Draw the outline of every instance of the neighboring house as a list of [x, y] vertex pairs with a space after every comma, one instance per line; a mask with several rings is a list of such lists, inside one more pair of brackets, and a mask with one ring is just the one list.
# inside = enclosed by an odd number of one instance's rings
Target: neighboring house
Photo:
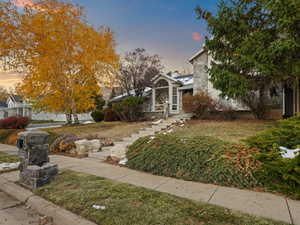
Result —
[[3, 107], [0, 106], [0, 119], [3, 118], [14, 116], [21, 117], [31, 117], [32, 110], [30, 105], [25, 102], [21, 96], [17, 95], [10, 95], [7, 99], [6, 104], [3, 104]]
[[[61, 113], [39, 112], [37, 112], [32, 109], [32, 105], [27, 103], [21, 96], [17, 95], [10, 95], [5, 103], [4, 102], [0, 103], [0, 119], [13, 116], [20, 117], [27, 117], [33, 120], [50, 121], [66, 121], [66, 117], [65, 114]], [[88, 120], [92, 120], [92, 119], [89, 113], [85, 113], [83, 114], [79, 114], [79, 120], [84, 121]]]
[[15, 116], [22, 117], [27, 117], [31, 118], [32, 111], [31, 106], [31, 105], [26, 103], [26, 102], [21, 96], [17, 95], [10, 95], [7, 99], [6, 104], [7, 102], [7, 109], [5, 109], [6, 113], [5, 117]]
[[[152, 79], [153, 85], [151, 88], [147, 88], [144, 94], [146, 100], [144, 108], [144, 112], [160, 113], [163, 111], [163, 107], [166, 102], [169, 104], [169, 112], [172, 114], [178, 114], [182, 112], [182, 96], [188, 93], [194, 95], [202, 91], [204, 91], [215, 100], [221, 102], [223, 105], [228, 106], [237, 111], [249, 111], [247, 107], [235, 100], [220, 98], [220, 91], [215, 89], [209, 79], [209, 75], [206, 69], [211, 68], [212, 58], [205, 49], [202, 49], [189, 59], [189, 61], [193, 67], [193, 74], [182, 75], [174, 72], [171, 76], [162, 74], [157, 76]], [[281, 116], [282, 100], [282, 96], [280, 95], [274, 98], [270, 96], [268, 105], [269, 105], [273, 108], [277, 108], [277, 118]], [[113, 98], [109, 101], [114, 102], [119, 101], [128, 95], [126, 93]], [[300, 96], [299, 94], [298, 99], [299, 101]], [[298, 103], [298, 110], [300, 107]]]

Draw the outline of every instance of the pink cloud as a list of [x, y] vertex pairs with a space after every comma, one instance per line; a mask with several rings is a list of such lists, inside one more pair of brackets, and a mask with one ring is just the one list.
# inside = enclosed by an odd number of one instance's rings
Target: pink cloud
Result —
[[33, 1], [31, 0], [14, 0], [14, 4], [18, 7], [21, 7], [22, 8], [26, 6], [33, 7], [35, 5]]
[[198, 41], [200, 41], [202, 38], [201, 34], [197, 32], [193, 32], [192, 35], [193, 40]]
[[[43, 5], [40, 5], [34, 2], [34, 0], [12, 0], [13, 3], [18, 7], [22, 8], [27, 7], [31, 8], [36, 11], [41, 11], [41, 12], [49, 10], [49, 9], [44, 8]], [[74, 13], [79, 13], [79, 12], [75, 7], [73, 10]], [[58, 9], [55, 8], [50, 10], [53, 10], [51, 11], [58, 12]]]

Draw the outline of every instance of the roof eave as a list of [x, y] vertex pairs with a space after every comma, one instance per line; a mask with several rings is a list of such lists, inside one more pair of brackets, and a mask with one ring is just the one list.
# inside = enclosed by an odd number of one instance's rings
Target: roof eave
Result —
[[193, 60], [203, 54], [206, 50], [203, 48], [199, 51], [188, 60], [191, 64]]

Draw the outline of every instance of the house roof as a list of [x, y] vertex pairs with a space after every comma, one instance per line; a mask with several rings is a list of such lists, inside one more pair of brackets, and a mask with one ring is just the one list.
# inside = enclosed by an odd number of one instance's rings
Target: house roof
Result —
[[178, 82], [178, 80], [177, 80], [173, 77], [168, 75], [162, 74], [160, 74], [156, 76], [150, 81], [154, 81], [161, 77], [163, 77], [170, 80], [174, 82]]
[[206, 52], [206, 49], [203, 48], [200, 50], [189, 59], [189, 61], [191, 64], [193, 60], [198, 57], [205, 52]]
[[184, 75], [180, 75], [173, 78], [180, 82], [183, 86], [192, 85], [194, 81], [193, 76], [194, 78], [193, 74], [188, 74]]
[[[128, 94], [127, 93], [123, 93], [123, 94], [112, 98], [110, 101], [111, 102], [116, 102], [128, 96]], [[152, 88], [148, 87], [146, 87], [144, 91], [143, 96], [144, 97], [148, 96], [150, 94], [152, 90]], [[136, 93], [134, 92], [136, 91], [132, 90], [131, 89], [130, 94], [134, 95]]]
[[[184, 75], [178, 74], [177, 75], [173, 77], [166, 75], [160, 74], [153, 78], [152, 81], [154, 81], [161, 77], [168, 79], [180, 84], [180, 85], [185, 86], [193, 85], [194, 80], [193, 78], [193, 74], [188, 74]], [[110, 102], [118, 101], [125, 97], [129, 96], [127, 95], [129, 94], [125, 93], [124, 94], [117, 96], [111, 99]], [[148, 96], [152, 91], [152, 88], [148, 87], [147, 87], [144, 92], [144, 97]], [[130, 90], [131, 94], [134, 94], [134, 90]]]
[[22, 103], [23, 101], [23, 100], [22, 96], [18, 95], [10, 95], [10, 97], [14, 102], [18, 102]]

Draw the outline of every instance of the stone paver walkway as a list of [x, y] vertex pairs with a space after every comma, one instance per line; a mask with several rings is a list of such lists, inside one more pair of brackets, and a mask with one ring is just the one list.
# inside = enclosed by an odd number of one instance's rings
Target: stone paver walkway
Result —
[[145, 128], [141, 129], [138, 133], [131, 134], [131, 136], [125, 138], [124, 137], [122, 141], [118, 142], [114, 142], [114, 146], [102, 148], [102, 151], [100, 152], [93, 153], [89, 153], [89, 157], [92, 158], [97, 159], [101, 161], [105, 161], [108, 156], [110, 156], [114, 158], [122, 159], [126, 157], [127, 148], [137, 140], [142, 137], [147, 136], [153, 135], [157, 132], [159, 132], [166, 129], [179, 122], [183, 122], [188, 119], [191, 118], [191, 114], [182, 114], [174, 116], [173, 116], [165, 120], [161, 120], [161, 123]]
[[[79, 172], [87, 173], [117, 181], [131, 184], [163, 192], [190, 199], [209, 203], [225, 207], [231, 209], [258, 216], [269, 218], [286, 222], [291, 224], [300, 225], [300, 201], [296, 201], [268, 193], [255, 192], [246, 190], [242, 190], [234, 188], [223, 187], [210, 184], [202, 184], [202, 183], [179, 180], [172, 178], [157, 176], [141, 172], [104, 163], [94, 159], [89, 158], [83, 159], [79, 159], [61, 156], [53, 155], [51, 157], [51, 162], [59, 164], [59, 168], [64, 168]], [[9, 147], [0, 145], [0, 151], [8, 151]]]

